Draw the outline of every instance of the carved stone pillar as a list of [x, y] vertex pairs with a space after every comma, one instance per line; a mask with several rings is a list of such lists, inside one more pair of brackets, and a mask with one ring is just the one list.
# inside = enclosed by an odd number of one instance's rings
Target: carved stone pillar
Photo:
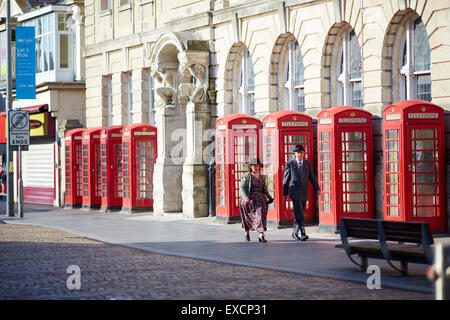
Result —
[[182, 193], [183, 205], [183, 216], [192, 218], [197, 217], [203, 217], [208, 216], [208, 176], [207, 165], [203, 160], [203, 152], [206, 148], [209, 142], [205, 137], [205, 132], [210, 126], [210, 111], [207, 103], [198, 103], [188, 102], [186, 110], [186, 116], [187, 128], [186, 132], [187, 140], [187, 154], [186, 159], [183, 165], [183, 173], [182, 177], [183, 187]]
[[189, 71], [188, 75], [193, 77], [195, 83], [182, 83], [179, 89], [181, 96], [189, 96], [189, 101], [186, 107], [186, 138], [187, 142], [186, 157], [183, 167], [182, 181], [183, 185], [182, 195], [183, 205], [183, 216], [192, 218], [208, 216], [208, 176], [207, 165], [203, 160], [203, 153], [209, 143], [209, 139], [205, 134], [210, 127], [210, 120], [211, 114], [209, 106], [207, 102], [208, 66], [209, 51], [192, 51], [186, 51], [184, 57], [179, 54], [180, 66], [180, 73], [182, 74]]
[[185, 110], [178, 102], [176, 85], [177, 81], [176, 66], [173, 62], [158, 62], [158, 64], [152, 65], [152, 76], [157, 79], [155, 91], [156, 93], [156, 105], [155, 122], [158, 129], [157, 142], [158, 155], [154, 167], [154, 175], [153, 179], [154, 193], [154, 215], [162, 215], [169, 212], [182, 212], [182, 178], [183, 165], [185, 154], [185, 142], [183, 138], [185, 135]]
[[177, 154], [174, 154], [174, 146], [177, 144], [172, 141], [172, 136], [173, 132], [183, 126], [184, 117], [182, 108], [178, 108], [174, 105], [167, 105], [162, 108], [157, 108], [155, 116], [156, 124], [158, 130], [157, 141], [158, 155], [154, 167], [153, 187], [154, 189], [154, 215], [162, 215], [168, 212], [182, 212], [182, 183], [181, 179], [183, 168], [182, 164], [184, 159]]

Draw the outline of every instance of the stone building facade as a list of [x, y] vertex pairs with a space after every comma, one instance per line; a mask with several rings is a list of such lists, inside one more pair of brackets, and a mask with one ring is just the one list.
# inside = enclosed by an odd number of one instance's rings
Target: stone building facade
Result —
[[[356, 105], [372, 113], [374, 128], [376, 215], [383, 216], [382, 175], [381, 113], [384, 108], [397, 101], [407, 99], [424, 99], [450, 110], [450, 29], [449, 25], [450, 3], [445, 0], [428, 1], [424, 0], [286, 0], [282, 1], [204, 0], [197, 1], [187, 0], [166, 1], [158, 0], [85, 0], [86, 124], [90, 127], [137, 122], [152, 122], [158, 127], [158, 157], [154, 175], [155, 214], [183, 211], [186, 216], [207, 216], [207, 179], [206, 162], [210, 134], [217, 118], [230, 113], [249, 113], [261, 118], [272, 112], [285, 109], [301, 110], [314, 118], [321, 110], [337, 105]], [[447, 133], [447, 150], [450, 141]]]

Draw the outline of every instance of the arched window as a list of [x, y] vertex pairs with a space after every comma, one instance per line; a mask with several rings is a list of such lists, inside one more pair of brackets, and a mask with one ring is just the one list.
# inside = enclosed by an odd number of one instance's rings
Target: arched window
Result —
[[284, 108], [290, 110], [305, 111], [304, 79], [304, 69], [302, 56], [297, 42], [290, 42], [288, 52], [286, 56], [285, 63], [284, 72], [285, 70], [284, 79], [284, 98], [285, 104]]
[[253, 68], [253, 64], [249, 52], [244, 49], [241, 54], [241, 60], [239, 82], [239, 88], [238, 93], [239, 97], [238, 101], [239, 105], [239, 113], [242, 113], [251, 115], [255, 115], [255, 85]]
[[419, 99], [427, 101], [431, 101], [431, 85], [430, 62], [430, 52], [429, 39], [424, 25], [421, 19], [417, 18], [416, 20], [407, 22], [405, 26], [405, 33], [402, 42], [400, 56], [399, 54], [400, 62], [399, 91], [401, 100], [412, 99]]
[[340, 105], [352, 105], [358, 107], [363, 107], [362, 84], [362, 67], [361, 50], [355, 33], [353, 30], [350, 32], [343, 33], [343, 38], [339, 54], [337, 70], [338, 78], [338, 82], [337, 103]]

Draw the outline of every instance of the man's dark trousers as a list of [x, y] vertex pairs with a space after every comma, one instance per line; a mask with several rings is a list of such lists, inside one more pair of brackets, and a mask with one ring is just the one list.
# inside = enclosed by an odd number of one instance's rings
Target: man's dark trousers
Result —
[[289, 190], [289, 196], [292, 201], [293, 205], [294, 213], [294, 222], [293, 231], [296, 236], [299, 232], [301, 227], [304, 227], [304, 212], [306, 205], [306, 201], [301, 201], [299, 195], [298, 191], [294, 187], [290, 187]]

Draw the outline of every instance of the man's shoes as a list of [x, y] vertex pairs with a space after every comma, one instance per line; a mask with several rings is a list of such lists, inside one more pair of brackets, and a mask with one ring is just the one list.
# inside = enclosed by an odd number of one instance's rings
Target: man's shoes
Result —
[[301, 240], [298, 236], [297, 234], [293, 233], [291, 235], [294, 240]]
[[300, 227], [301, 235], [301, 241], [305, 241], [309, 239], [309, 238], [306, 234], [305, 229], [302, 225], [302, 227]]
[[250, 237], [249, 234], [246, 234], [245, 236], [245, 240], [248, 241], [250, 241]]

